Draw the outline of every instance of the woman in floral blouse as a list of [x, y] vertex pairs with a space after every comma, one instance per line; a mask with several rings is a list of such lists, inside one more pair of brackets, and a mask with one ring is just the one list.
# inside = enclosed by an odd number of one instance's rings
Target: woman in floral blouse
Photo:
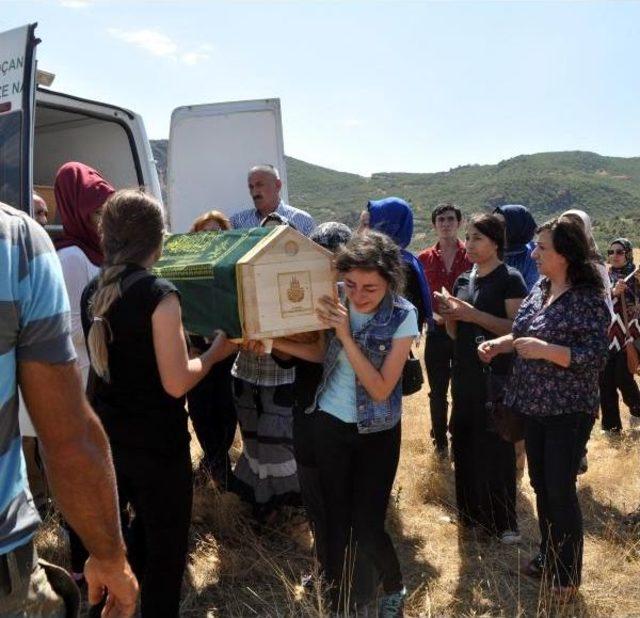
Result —
[[588, 243], [583, 230], [575, 221], [562, 217], [543, 224], [538, 231], [538, 242], [533, 254], [542, 277], [522, 304], [514, 322], [512, 333], [480, 344], [478, 351], [483, 362], [489, 362], [497, 355], [516, 351], [516, 359], [504, 402], [525, 417], [525, 442], [531, 482], [536, 494], [541, 540], [538, 556], [522, 567], [524, 573], [534, 576], [548, 576], [558, 601], [566, 601], [574, 596], [581, 581], [583, 538], [582, 517], [576, 491], [576, 478], [579, 464], [595, 419], [599, 403], [598, 376], [604, 365], [608, 344], [607, 330], [610, 315], [604, 297], [602, 280], [589, 257]]

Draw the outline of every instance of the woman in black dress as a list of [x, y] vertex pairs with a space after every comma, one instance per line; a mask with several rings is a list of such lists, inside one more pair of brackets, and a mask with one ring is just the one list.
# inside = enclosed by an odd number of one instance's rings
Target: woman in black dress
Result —
[[137, 189], [116, 192], [105, 204], [101, 224], [104, 263], [99, 276], [88, 285], [82, 296], [83, 325], [88, 333], [88, 347], [91, 359], [90, 399], [109, 437], [115, 466], [121, 508], [131, 507], [133, 517], [125, 532], [130, 561], [141, 586], [142, 617], [174, 617], [178, 615], [182, 577], [185, 567], [192, 498], [192, 472], [184, 395], [208, 373], [214, 363], [234, 350], [221, 333], [200, 357], [189, 360], [182, 326], [179, 294], [171, 283], [155, 276], [148, 270], [161, 255], [164, 226], [161, 205], [155, 200]]
[[466, 245], [468, 258], [474, 265], [472, 270], [460, 275], [453, 288], [454, 297], [440, 299], [440, 313], [446, 320], [447, 330], [454, 339], [452, 378], [452, 397], [453, 403], [450, 427], [455, 468], [456, 495], [461, 524], [467, 526], [480, 525], [487, 532], [498, 537], [503, 543], [512, 544], [520, 541], [515, 509], [516, 491], [515, 445], [502, 439], [494, 429], [486, 407], [489, 396], [489, 379], [496, 385], [507, 376], [512, 360], [508, 357], [501, 357], [491, 364], [491, 379], [478, 358], [477, 347], [480, 342], [511, 331], [512, 321], [528, 290], [519, 271], [505, 265], [502, 260], [505, 241], [504, 221], [496, 215], [474, 215], [467, 226]]

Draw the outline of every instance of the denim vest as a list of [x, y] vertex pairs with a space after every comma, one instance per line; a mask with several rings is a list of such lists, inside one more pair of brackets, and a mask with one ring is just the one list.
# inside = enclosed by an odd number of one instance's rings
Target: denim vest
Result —
[[[415, 310], [412, 304], [402, 297], [387, 295], [383, 300], [374, 316], [359, 330], [352, 333], [352, 337], [361, 350], [376, 369], [380, 369], [392, 347], [393, 336], [410, 311]], [[402, 408], [402, 378], [399, 379], [391, 394], [386, 400], [379, 402], [373, 401], [356, 376], [356, 393], [357, 427], [359, 433], [374, 433], [392, 428], [400, 420]], [[326, 387], [330, 377], [337, 364], [338, 356], [343, 346], [333, 331], [329, 331], [327, 351], [324, 361], [322, 378], [313, 403], [305, 412], [310, 413], [316, 409], [317, 401]]]

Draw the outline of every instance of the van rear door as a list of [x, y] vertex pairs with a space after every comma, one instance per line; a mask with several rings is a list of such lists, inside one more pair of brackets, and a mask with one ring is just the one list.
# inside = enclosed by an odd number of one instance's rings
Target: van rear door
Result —
[[247, 172], [251, 166], [270, 163], [279, 169], [283, 184], [281, 196], [287, 202], [287, 189], [280, 103], [279, 99], [258, 100], [180, 107], [172, 112], [167, 164], [167, 193], [170, 228], [174, 233], [188, 231], [195, 218], [203, 212], [215, 209], [223, 212], [228, 216], [252, 206], [247, 187]]
[[0, 201], [31, 213], [32, 159], [33, 128], [35, 91], [36, 46], [39, 41], [34, 35], [36, 23], [0, 33]]

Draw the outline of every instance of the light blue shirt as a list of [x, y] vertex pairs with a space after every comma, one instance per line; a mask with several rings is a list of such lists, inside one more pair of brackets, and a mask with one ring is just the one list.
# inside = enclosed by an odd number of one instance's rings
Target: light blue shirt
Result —
[[[343, 348], [339, 353], [336, 366], [329, 378], [327, 385], [318, 400], [318, 407], [328, 413], [347, 423], [357, 423], [356, 394], [355, 384], [356, 380], [355, 373]], [[417, 318], [417, 312], [415, 309], [407, 314], [405, 319], [399, 326], [393, 336], [394, 339], [409, 337], [417, 337], [419, 333]], [[361, 313], [350, 308], [350, 324], [352, 333], [359, 330], [373, 317], [375, 313]]]
[[[315, 226], [313, 218], [307, 212], [283, 203], [281, 200], [275, 212], [281, 216], [294, 226], [297, 231], [307, 236], [311, 233]], [[244, 229], [248, 228], [259, 227], [263, 217], [256, 208], [252, 208], [233, 214], [230, 219], [231, 224], [234, 229]]]
[[70, 335], [69, 304], [61, 267], [50, 239], [40, 225], [23, 213], [0, 202], [0, 554], [5, 554], [31, 539], [40, 521], [27, 486], [26, 471], [22, 453], [18, 419], [17, 369], [20, 361], [33, 361], [52, 364], [70, 362], [76, 357]]

